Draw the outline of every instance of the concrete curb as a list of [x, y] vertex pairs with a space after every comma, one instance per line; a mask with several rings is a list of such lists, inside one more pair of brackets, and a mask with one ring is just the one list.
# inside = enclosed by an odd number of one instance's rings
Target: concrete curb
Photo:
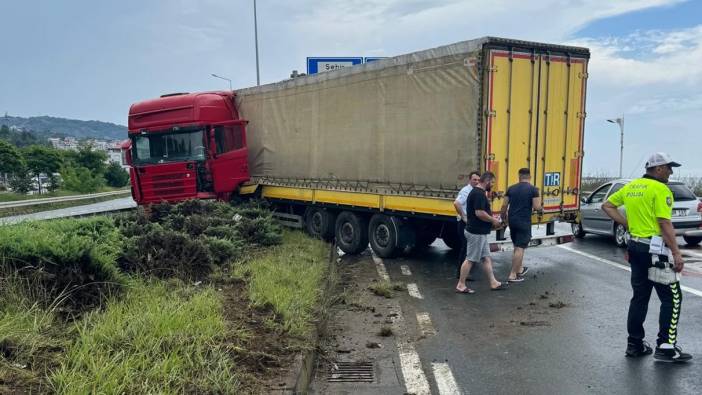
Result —
[[315, 345], [313, 349], [309, 350], [304, 353], [297, 356], [290, 373], [296, 377], [294, 387], [287, 394], [307, 394], [314, 377], [316, 363], [319, 356], [319, 343], [322, 336], [326, 331], [329, 316], [325, 312], [330, 303], [333, 298], [329, 297], [336, 286], [336, 263], [338, 256], [336, 243], [332, 243], [329, 255], [329, 260], [330, 270], [327, 275], [321, 300], [325, 301], [321, 310], [320, 319], [317, 324], [315, 332], [313, 336], [315, 340]]

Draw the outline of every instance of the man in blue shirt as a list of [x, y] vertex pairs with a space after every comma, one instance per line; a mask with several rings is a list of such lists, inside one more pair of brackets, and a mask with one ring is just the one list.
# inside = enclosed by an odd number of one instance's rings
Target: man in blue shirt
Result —
[[519, 178], [519, 182], [509, 187], [507, 191], [501, 211], [502, 220], [509, 225], [510, 233], [514, 248], [512, 262], [512, 268], [508, 278], [508, 282], [520, 282], [524, 280], [524, 276], [529, 268], [522, 265], [525, 250], [532, 238], [531, 229], [532, 224], [531, 220], [532, 210], [538, 211], [542, 210], [539, 191], [536, 187], [531, 184], [530, 170], [527, 168], [521, 168], [518, 173]]

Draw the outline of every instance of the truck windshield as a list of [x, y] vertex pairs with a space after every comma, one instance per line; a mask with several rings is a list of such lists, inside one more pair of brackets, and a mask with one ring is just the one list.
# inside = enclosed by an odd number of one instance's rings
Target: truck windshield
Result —
[[135, 149], [133, 150], [134, 156], [133, 161], [135, 164], [152, 163], [160, 163], [189, 160], [205, 160], [205, 148], [203, 136], [205, 129], [192, 129], [180, 132], [174, 132], [170, 133], [158, 132], [146, 135], [136, 135], [133, 139]]

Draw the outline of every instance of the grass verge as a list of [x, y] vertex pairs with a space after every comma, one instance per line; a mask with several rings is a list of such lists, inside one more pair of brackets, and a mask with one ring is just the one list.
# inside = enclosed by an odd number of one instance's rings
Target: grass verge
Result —
[[312, 239], [300, 232], [283, 231], [283, 244], [273, 248], [247, 262], [235, 264], [234, 275], [247, 280], [250, 299], [256, 307], [269, 307], [280, 317], [282, 329], [294, 337], [307, 338], [313, 333], [315, 309], [319, 305], [323, 289], [321, 284], [329, 266], [327, 262], [328, 245], [319, 240]]
[[67, 351], [65, 361], [50, 377], [50, 381], [56, 392], [65, 394], [108, 393], [238, 393], [239, 383], [233, 361], [229, 359], [224, 341], [227, 336], [226, 324], [222, 315], [222, 301], [213, 287], [201, 289], [183, 286], [168, 287], [163, 281], [134, 281], [124, 299], [110, 304], [104, 313], [96, 312], [87, 317], [77, 325], [78, 338]]

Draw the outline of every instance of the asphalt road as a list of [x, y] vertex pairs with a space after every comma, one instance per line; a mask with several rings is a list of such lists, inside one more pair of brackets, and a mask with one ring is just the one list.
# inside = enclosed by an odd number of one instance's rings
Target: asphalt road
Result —
[[[430, 393], [507, 393], [530, 394], [630, 393], [636, 394], [673, 393], [702, 393], [702, 378], [700, 364], [702, 360], [702, 249], [686, 249], [687, 263], [683, 284], [688, 290], [684, 291], [678, 343], [697, 359], [687, 364], [656, 363], [651, 356], [640, 359], [625, 358], [626, 336], [626, 314], [631, 293], [623, 250], [616, 247], [612, 241], [604, 237], [589, 235], [584, 239], [559, 247], [537, 248], [527, 251], [525, 262], [531, 269], [525, 282], [513, 285], [506, 291], [492, 292], [481, 274], [471, 285], [477, 292], [472, 295], [455, 294], [455, 255], [439, 241], [423, 253], [400, 259], [376, 260], [376, 265], [384, 266], [391, 280], [414, 284], [398, 300], [408, 326], [427, 326], [416, 316], [430, 316], [430, 335], [420, 337], [413, 343], [421, 365], [416, 374], [425, 376]], [[648, 341], [655, 345], [659, 301], [653, 294], [645, 327]], [[506, 279], [511, 262], [511, 253], [500, 253], [493, 255], [497, 279]], [[419, 379], [420, 386], [405, 385], [406, 392], [426, 392]], [[437, 371], [437, 364], [443, 366], [444, 371]]]

